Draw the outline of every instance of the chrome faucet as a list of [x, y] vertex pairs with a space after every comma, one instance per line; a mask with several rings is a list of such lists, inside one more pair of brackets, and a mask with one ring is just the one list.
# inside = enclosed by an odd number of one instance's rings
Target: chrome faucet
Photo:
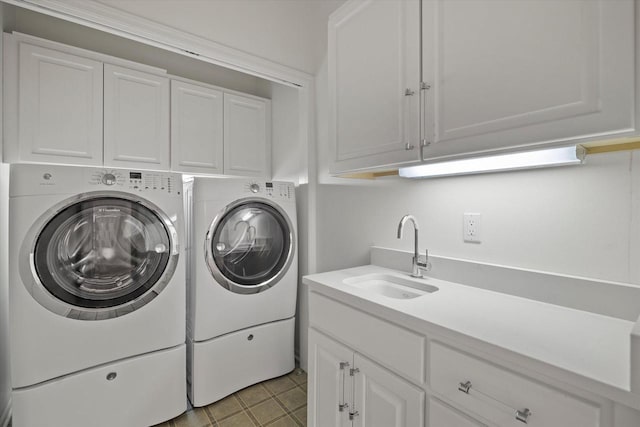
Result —
[[422, 263], [419, 258], [419, 250], [418, 237], [419, 227], [416, 218], [412, 215], [406, 215], [401, 218], [397, 231], [397, 238], [401, 239], [403, 235], [403, 229], [406, 222], [408, 221], [412, 222], [414, 229], [414, 255], [412, 261], [412, 269], [411, 276], [417, 278], [422, 278], [421, 268], [422, 270], [429, 271], [431, 267], [428, 257], [428, 250], [425, 251], [425, 259]]

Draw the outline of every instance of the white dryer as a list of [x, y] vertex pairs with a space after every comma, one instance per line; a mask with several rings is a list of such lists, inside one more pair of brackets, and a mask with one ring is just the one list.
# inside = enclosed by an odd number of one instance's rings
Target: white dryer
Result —
[[184, 234], [182, 180], [180, 175], [168, 173], [42, 165], [17, 164], [10, 167], [10, 345], [13, 392], [13, 423], [14, 427], [53, 426], [143, 426], [156, 424], [172, 418], [186, 410], [185, 281], [185, 262], [181, 247]]
[[294, 330], [298, 274], [297, 261], [297, 223], [294, 185], [286, 182], [268, 182], [245, 179], [211, 178], [196, 177], [191, 186], [185, 187], [192, 200], [189, 227], [190, 240], [189, 247], [188, 301], [187, 360], [189, 398], [194, 406], [204, 406], [252, 384], [284, 374], [294, 369]]

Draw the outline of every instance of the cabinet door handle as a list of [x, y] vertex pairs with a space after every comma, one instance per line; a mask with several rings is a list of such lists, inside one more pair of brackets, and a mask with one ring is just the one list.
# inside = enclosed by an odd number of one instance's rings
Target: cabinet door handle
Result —
[[[403, 114], [404, 120], [404, 125], [403, 123], [405, 136], [408, 139], [409, 139], [407, 135], [408, 133], [407, 117], [410, 115], [411, 109], [411, 101], [410, 97], [414, 96], [416, 92], [410, 88], [406, 88], [404, 92], [405, 99], [406, 99], [404, 115]], [[409, 140], [404, 145], [404, 149], [408, 151], [414, 149], [415, 147]]]
[[[498, 403], [502, 407], [507, 411], [515, 414], [515, 419], [525, 424], [528, 424], [528, 421], [532, 414], [531, 410], [529, 408], [519, 409], [514, 409], [505, 403], [487, 394], [480, 391], [474, 387], [473, 392], [482, 395], [491, 400]], [[458, 390], [463, 393], [467, 394], [471, 394], [472, 386], [472, 382], [468, 380], [463, 382], [459, 382], [458, 386]]]

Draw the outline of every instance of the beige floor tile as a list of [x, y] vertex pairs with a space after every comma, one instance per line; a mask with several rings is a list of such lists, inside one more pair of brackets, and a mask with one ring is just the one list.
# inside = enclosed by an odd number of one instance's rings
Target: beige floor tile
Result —
[[228, 418], [218, 423], [218, 427], [254, 427], [255, 425], [248, 415], [244, 412], [239, 413]]
[[286, 416], [275, 421], [267, 425], [270, 427], [298, 427], [299, 425], [294, 419], [287, 415], [288, 416]]
[[274, 394], [278, 394], [291, 389], [297, 385], [286, 375], [281, 377], [276, 378], [263, 383], [268, 390]]
[[298, 409], [303, 406], [307, 404], [307, 397], [305, 393], [297, 387], [277, 395], [277, 397], [285, 406], [289, 411], [293, 411]]
[[262, 384], [256, 384], [256, 385], [246, 388], [236, 393], [239, 398], [244, 402], [246, 406], [250, 407], [262, 402], [270, 397], [269, 393]]
[[213, 425], [209, 418], [206, 412], [201, 408], [195, 408], [183, 414], [179, 417], [173, 420], [175, 427], [207, 427]]
[[306, 384], [307, 382], [307, 373], [303, 370], [300, 368], [296, 368], [294, 371], [287, 375], [297, 384]]
[[293, 412], [293, 414], [305, 427], [307, 424], [307, 407], [305, 404], [305, 406]]
[[253, 415], [257, 420], [261, 424], [265, 424], [283, 415], [286, 413], [274, 399], [270, 399], [253, 407], [250, 410]]
[[231, 395], [220, 401], [214, 403], [206, 407], [207, 410], [214, 418], [218, 422], [232, 415], [242, 411], [240, 403], [235, 396]]

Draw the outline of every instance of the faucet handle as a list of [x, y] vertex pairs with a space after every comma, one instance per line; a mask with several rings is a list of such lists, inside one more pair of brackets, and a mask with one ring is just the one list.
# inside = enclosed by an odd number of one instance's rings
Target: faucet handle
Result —
[[430, 271], [432, 266], [430, 261], [429, 260], [428, 250], [429, 249], [425, 250], [425, 254], [424, 263], [421, 259], [420, 255], [416, 261], [416, 263], [420, 269], [426, 271]]

